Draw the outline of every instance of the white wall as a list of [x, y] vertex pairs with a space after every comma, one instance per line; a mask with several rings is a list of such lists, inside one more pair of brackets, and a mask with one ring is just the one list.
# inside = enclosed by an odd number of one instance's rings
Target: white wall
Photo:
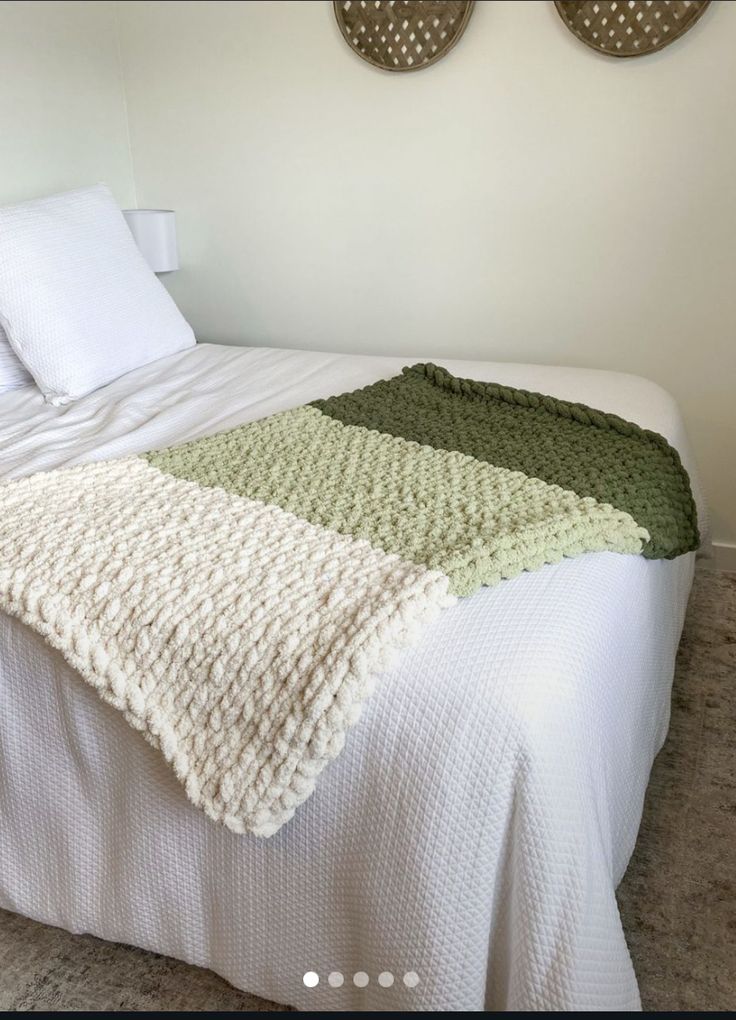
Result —
[[0, 205], [105, 180], [123, 205], [134, 203], [133, 177], [128, 143], [126, 114], [119, 60], [115, 4], [101, 2], [0, 2]]
[[428, 70], [401, 76], [374, 70], [346, 48], [328, 2], [126, 2], [117, 3], [0, 3], [0, 76], [14, 87], [0, 89], [0, 200], [107, 178], [124, 204], [133, 197], [111, 24], [117, 5], [138, 203], [177, 208], [184, 269], [169, 279], [172, 291], [202, 339], [429, 356], [447, 355], [599, 366], [649, 375], [674, 392], [686, 414], [714, 512], [716, 538], [736, 543], [736, 398], [736, 137], [736, 4], [715, 1], [690, 34], [659, 55], [627, 62], [598, 56], [581, 45], [564, 29], [551, 2], [478, 2], [466, 35], [447, 58]]
[[172, 291], [202, 339], [312, 348], [575, 364], [629, 371], [649, 376], [675, 393], [686, 415], [713, 507], [716, 537], [736, 542], [736, 126], [736, 4], [715, 2], [688, 35], [660, 54], [626, 62], [600, 56], [580, 44], [563, 26], [552, 2], [478, 2], [464, 38], [447, 58], [418, 74], [394, 75], [374, 69], [351, 53], [339, 34], [329, 2], [173, 3], [125, 1], [119, 15], [139, 203], [177, 208], [184, 269], [171, 280]]

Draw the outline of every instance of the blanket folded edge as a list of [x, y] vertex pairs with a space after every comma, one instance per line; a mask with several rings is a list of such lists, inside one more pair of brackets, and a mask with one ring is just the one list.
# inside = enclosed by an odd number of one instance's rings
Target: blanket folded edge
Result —
[[[302, 711], [309, 724], [305, 745], [298, 744], [298, 764], [288, 760], [284, 781], [268, 761], [263, 774], [264, 791], [252, 812], [243, 810], [235, 790], [230, 806], [222, 787], [213, 796], [201, 765], [183, 739], [180, 722], [159, 699], [160, 689], [132, 652], [123, 648], [119, 609], [112, 619], [106, 614], [110, 601], [98, 602], [98, 615], [92, 618], [79, 603], [79, 590], [60, 591], [47, 576], [59, 544], [50, 543], [43, 558], [0, 568], [0, 609], [38, 633], [84, 680], [162, 755], [185, 790], [188, 800], [214, 821], [237, 833], [266, 837], [275, 834], [313, 792], [320, 773], [341, 753], [347, 734], [360, 717], [364, 703], [398, 654], [416, 644], [425, 628], [458, 600], [449, 593], [447, 576], [374, 548], [366, 540], [339, 536], [277, 507], [224, 493], [212, 494], [219, 502], [281, 519], [297, 546], [306, 532], [346, 551], [358, 560], [375, 559], [390, 588], [382, 597], [384, 603], [357, 632], [361, 641], [349, 645], [338, 693], [320, 692], [318, 708], [311, 710], [307, 694]], [[18, 510], [28, 495], [55, 507], [63, 489], [69, 505], [77, 498], [79, 482], [84, 475], [88, 498], [98, 492], [124, 508], [131, 469], [141, 483], [145, 476], [161, 479], [150, 499], [159, 508], [186, 504], [185, 493], [200, 488], [194, 483], [173, 479], [136, 456], [51, 472], [13, 481], [10, 486]], [[94, 527], [108, 564], [88, 597], [96, 597], [102, 586], [112, 589], [108, 595], [117, 605], [125, 601], [124, 589], [150, 553], [142, 540], [136, 560], [121, 567], [131, 579], [116, 585], [114, 541], [120, 540], [126, 520], [118, 512], [103, 526], [93, 499], [80, 502], [75, 526], [87, 533]], [[30, 522], [21, 537], [9, 526], [4, 537], [0, 526], [0, 550], [33, 544], [37, 523]], [[191, 564], [198, 555], [204, 573], [211, 571], [210, 550], [185, 542], [181, 552]], [[159, 641], [177, 640], [176, 618], [162, 632]], [[201, 516], [191, 521], [192, 534], [201, 534]], [[85, 573], [89, 561], [82, 559], [76, 569]], [[177, 596], [167, 595], [169, 605], [176, 606]], [[146, 500], [144, 485], [135, 498]], [[290, 739], [277, 731], [279, 744]]]

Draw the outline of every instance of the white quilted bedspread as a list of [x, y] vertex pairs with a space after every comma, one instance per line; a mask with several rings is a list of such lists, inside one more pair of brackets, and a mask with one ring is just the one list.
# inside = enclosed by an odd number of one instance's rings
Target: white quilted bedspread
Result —
[[[135, 944], [212, 968], [243, 989], [305, 1009], [637, 1009], [639, 997], [613, 894], [635, 842], [650, 765], [666, 731], [673, 663], [692, 576], [693, 556], [668, 562], [602, 553], [563, 562], [461, 600], [383, 677], [339, 760], [326, 770], [314, 795], [277, 835], [265, 841], [228, 832], [193, 808], [163, 760], [37, 636], [15, 621], [0, 615], [0, 906], [64, 928]], [[128, 454], [209, 433], [392, 374], [405, 360], [202, 346], [137, 371], [70, 407], [50, 408], [30, 389], [0, 395], [0, 473], [13, 476], [49, 467]], [[634, 377], [592, 371], [445, 361], [454, 373], [509, 383], [602, 407], [666, 434], [692, 468], [677, 409], [663, 390]], [[397, 976], [392, 988], [380, 987], [376, 976], [387, 970]], [[358, 989], [351, 978], [357, 970], [368, 973], [369, 985]], [[335, 970], [347, 976], [340, 989], [325, 980]], [[304, 987], [305, 971], [321, 975], [317, 988]], [[420, 979], [411, 989], [401, 979], [410, 970]]]

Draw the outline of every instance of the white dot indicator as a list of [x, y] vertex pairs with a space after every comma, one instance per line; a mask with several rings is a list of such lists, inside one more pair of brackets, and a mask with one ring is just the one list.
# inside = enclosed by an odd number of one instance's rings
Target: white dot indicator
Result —
[[319, 982], [319, 975], [315, 972], [309, 971], [304, 974], [303, 978], [303, 982], [306, 987], [311, 988], [316, 987]]
[[394, 983], [394, 975], [390, 972], [382, 972], [378, 977], [378, 982], [381, 987], [387, 988], [391, 987]]
[[403, 981], [406, 987], [411, 988], [416, 987], [419, 983], [419, 975], [415, 972], [411, 971], [404, 974]]
[[337, 971], [335, 972], [331, 972], [328, 977], [328, 982], [330, 986], [334, 988], [338, 988], [342, 986], [344, 982], [344, 977], [342, 973]]
[[353, 982], [356, 987], [362, 988], [367, 986], [369, 982], [369, 977], [367, 973], [360, 971], [354, 974], [353, 978]]

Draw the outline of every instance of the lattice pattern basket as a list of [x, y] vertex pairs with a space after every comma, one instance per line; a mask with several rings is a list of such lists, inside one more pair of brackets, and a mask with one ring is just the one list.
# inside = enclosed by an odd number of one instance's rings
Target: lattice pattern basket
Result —
[[429, 66], [447, 53], [462, 35], [472, 12], [475, 0], [334, 0], [335, 14], [343, 36], [356, 53], [374, 66], [391, 71], [412, 71]]
[[570, 31], [587, 45], [606, 55], [621, 57], [641, 56], [658, 50], [679, 38], [697, 21], [709, 4], [709, 0], [623, 0], [555, 0], [558, 12]]

